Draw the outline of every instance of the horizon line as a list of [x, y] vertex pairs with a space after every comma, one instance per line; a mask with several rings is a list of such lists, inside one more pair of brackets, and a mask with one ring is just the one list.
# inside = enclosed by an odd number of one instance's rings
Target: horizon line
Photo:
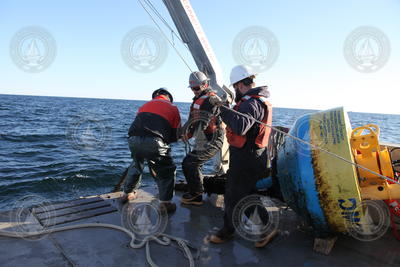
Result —
[[[144, 100], [140, 99], [132, 99], [112, 98], [93, 97], [75, 96], [65, 96], [45, 95], [16, 94], [0, 93], [0, 95], [22, 96], [46, 97], [68, 98], [87, 99], [96, 99], [115, 100], [136, 101], [149, 101], [149, 99]], [[332, 108], [329, 108], [325, 109], [305, 108], [284, 107], [274, 107], [272, 108], [291, 109], [305, 110], [316, 111], [328, 110]], [[393, 115], [400, 115], [400, 114], [384, 113], [373, 113], [369, 112], [353, 111], [348, 111], [346, 112], [357, 113], [372, 114]], [[192, 102], [182, 102], [176, 101], [173, 103], [186, 103], [190, 104]], [[340, 106], [341, 105], [337, 106], [340, 107]]]

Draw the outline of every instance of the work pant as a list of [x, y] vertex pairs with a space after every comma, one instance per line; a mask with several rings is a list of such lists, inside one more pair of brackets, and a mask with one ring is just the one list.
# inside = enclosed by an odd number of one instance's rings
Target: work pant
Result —
[[[224, 198], [225, 209], [224, 214], [224, 228], [232, 233], [235, 231], [233, 223], [233, 211], [238, 202], [249, 195], [256, 192], [256, 183], [259, 179], [264, 177], [266, 172], [267, 158], [265, 149], [259, 149], [253, 144], [247, 144], [241, 149], [230, 146], [229, 153], [230, 151], [230, 156], [229, 169], [227, 173], [227, 179]], [[265, 225], [268, 221], [268, 215], [266, 211], [262, 209], [257, 204], [259, 217]], [[248, 218], [254, 210], [254, 206], [249, 208], [245, 212]]]
[[164, 142], [161, 138], [155, 137], [147, 137], [132, 136], [128, 140], [131, 156], [133, 160], [128, 170], [124, 186], [124, 192], [128, 193], [140, 187], [144, 165], [144, 161], [146, 160], [151, 174], [157, 183], [159, 192], [159, 199], [162, 201], [169, 201], [172, 199], [174, 190], [175, 176], [176, 167], [171, 156], [171, 149], [169, 145]]
[[205, 162], [206, 162], [216, 155], [220, 150], [222, 146], [223, 142], [223, 138], [224, 132], [219, 130], [216, 135], [211, 142], [207, 143], [200, 149], [196, 149], [192, 151], [183, 159], [182, 164], [182, 169], [186, 180], [188, 185], [188, 191], [191, 193], [204, 193], [203, 182], [202, 184], [203, 179], [202, 168]]

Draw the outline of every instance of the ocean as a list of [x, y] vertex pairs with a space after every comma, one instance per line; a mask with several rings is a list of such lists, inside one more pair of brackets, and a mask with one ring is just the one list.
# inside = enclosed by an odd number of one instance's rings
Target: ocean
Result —
[[[31, 96], [0, 95], [0, 210], [6, 210], [11, 208], [13, 203], [28, 195], [38, 196], [48, 201], [70, 200], [82, 196], [93, 195], [111, 192], [114, 186], [119, 180], [123, 171], [131, 162], [129, 149], [127, 143], [127, 131], [136, 114], [137, 110], [145, 101]], [[400, 144], [400, 138], [397, 132], [400, 128], [400, 115], [375, 114], [348, 112], [353, 128], [370, 123], [378, 124], [381, 129], [380, 140]], [[280, 108], [274, 108], [273, 119], [273, 125], [290, 127], [299, 116], [312, 112], [311, 110]], [[177, 166], [177, 179], [184, 179], [181, 167], [182, 160], [185, 155], [185, 146], [181, 141], [172, 145], [174, 159]], [[181, 113], [183, 122], [187, 120], [190, 103], [176, 103]], [[143, 180], [143, 187], [154, 183], [146, 168]], [[213, 165], [211, 161], [205, 167], [205, 172], [211, 171]]]

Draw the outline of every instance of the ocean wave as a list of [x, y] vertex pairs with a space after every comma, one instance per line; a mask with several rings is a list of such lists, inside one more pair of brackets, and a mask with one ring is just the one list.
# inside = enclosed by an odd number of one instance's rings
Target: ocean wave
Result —
[[[0, 210], [8, 207], [19, 197], [29, 194], [38, 194], [53, 201], [60, 200], [66, 200], [83, 195], [93, 195], [110, 192], [119, 180], [121, 175], [131, 162], [130, 154], [126, 137], [129, 127], [138, 109], [145, 101], [84, 99], [22, 96], [7, 96], [0, 98], [0, 114], [2, 123], [0, 127]], [[112, 129], [105, 146], [95, 150], [89, 150], [84, 146], [71, 144], [67, 135], [69, 127], [78, 124], [87, 119], [91, 119], [104, 124], [107, 131]], [[390, 115], [355, 113], [349, 113], [353, 127], [371, 123], [378, 124], [381, 128], [381, 140], [392, 142], [399, 142], [398, 131], [400, 124], [400, 116]], [[274, 108], [274, 125], [291, 126], [296, 119], [312, 111], [308, 110]], [[184, 144], [176, 143], [172, 145], [173, 160], [177, 166], [177, 179], [184, 179], [181, 167], [182, 160], [185, 155]], [[187, 118], [190, 104], [186, 103], [177, 103], [183, 122]], [[146, 167], [143, 178], [144, 185], [154, 183]], [[212, 163], [207, 163], [204, 169], [206, 173], [212, 170]]]
[[65, 134], [54, 134], [56, 133], [50, 134], [19, 134], [13, 133], [15, 134], [5, 133], [0, 133], [0, 138], [4, 139], [5, 141], [16, 142], [32, 142], [47, 141], [62, 140], [66, 138]]

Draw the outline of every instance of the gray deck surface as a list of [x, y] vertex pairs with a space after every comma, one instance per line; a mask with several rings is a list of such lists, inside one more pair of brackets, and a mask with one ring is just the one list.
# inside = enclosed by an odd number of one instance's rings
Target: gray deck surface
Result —
[[[323, 266], [369, 266], [373, 267], [388, 266], [400, 266], [400, 242], [396, 241], [390, 232], [380, 239], [372, 242], [362, 242], [348, 236], [340, 235], [329, 257], [313, 252], [313, 237], [298, 226], [297, 216], [290, 210], [281, 209], [281, 234], [263, 249], [255, 249], [253, 243], [243, 239], [238, 235], [228, 243], [220, 245], [209, 244], [203, 239], [213, 228], [222, 226], [222, 211], [211, 204], [207, 199], [204, 205], [199, 207], [183, 206], [179, 204], [180, 195], [178, 192], [174, 199], [178, 207], [176, 212], [169, 217], [169, 223], [165, 232], [172, 235], [186, 239], [201, 250], [199, 256], [195, 262], [195, 266], [302, 266], [306, 267]], [[51, 234], [34, 241], [30, 240], [0, 237], [0, 266], [146, 266], [146, 257], [145, 248], [137, 249], [132, 249], [128, 247], [130, 239], [126, 234], [112, 229], [92, 228], [94, 229], [80, 229]], [[68, 204], [68, 202], [57, 204], [57, 208], [69, 207], [66, 211], [58, 210], [60, 216], [68, 216], [77, 220], [56, 225], [52, 227], [93, 222], [108, 223], [118, 225], [122, 225], [121, 214], [122, 207], [118, 203], [118, 193], [100, 196], [112, 207], [105, 207], [97, 200], [79, 211], [80, 201]], [[154, 262], [160, 266], [188, 266], [188, 262], [175, 243], [171, 246], [163, 246], [151, 241], [151, 255]], [[0, 229], [9, 230], [15, 229], [15, 225], [9, 224], [13, 218], [12, 211], [0, 213]], [[154, 188], [145, 188], [146, 191], [140, 191], [140, 198], [136, 201], [147, 201], [153, 197]], [[102, 209], [106, 208], [107, 214], [90, 217], [87, 212], [95, 213], [96, 208]], [[78, 214], [83, 214], [81, 220], [74, 211], [78, 210]], [[61, 222], [56, 213], [57, 223]]]

